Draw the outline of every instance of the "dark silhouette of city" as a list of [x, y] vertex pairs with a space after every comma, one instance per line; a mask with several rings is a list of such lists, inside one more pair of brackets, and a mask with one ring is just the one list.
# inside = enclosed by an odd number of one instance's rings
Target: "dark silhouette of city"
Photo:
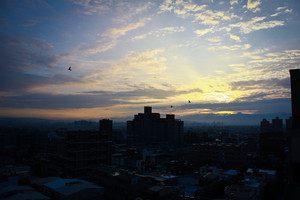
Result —
[[258, 126], [231, 126], [220, 123], [185, 125], [183, 120], [177, 119], [174, 114], [165, 113], [165, 118], [159, 113], [152, 112], [156, 109], [145, 105], [143, 113], [138, 113], [126, 122], [114, 122], [110, 119], [99, 119], [99, 121], [56, 121], [37, 119], [1, 119], [0, 134], [0, 199], [110, 199], [114, 200], [127, 199], [234, 199], [295, 199], [299, 198], [300, 181], [299, 177], [300, 151], [300, 69], [294, 69], [290, 71], [291, 90], [292, 116], [285, 120], [275, 116], [271, 121], [264, 118]]

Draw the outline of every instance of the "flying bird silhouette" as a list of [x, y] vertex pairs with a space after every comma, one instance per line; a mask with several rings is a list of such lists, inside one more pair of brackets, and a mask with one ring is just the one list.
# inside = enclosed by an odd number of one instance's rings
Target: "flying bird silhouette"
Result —
[[72, 71], [71, 65], [68, 69], [70, 71]]

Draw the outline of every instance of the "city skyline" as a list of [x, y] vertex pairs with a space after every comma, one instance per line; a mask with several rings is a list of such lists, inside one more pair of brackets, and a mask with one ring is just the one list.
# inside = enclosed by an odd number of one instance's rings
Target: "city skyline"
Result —
[[56, 119], [125, 118], [131, 119], [134, 114], [139, 113], [144, 106], [152, 106], [156, 112], [165, 114], [172, 113], [181, 118], [193, 120], [202, 115], [226, 116], [243, 114], [268, 115], [275, 113], [291, 114], [290, 84], [289, 69], [299, 69], [300, 50], [299, 45], [299, 9], [300, 3], [294, 0], [282, 1], [240, 0], [220, 1], [212, 0], [192, 1], [178, 0], [150, 1], [97, 1], [72, 0], [68, 1], [2, 1], [0, 19], [0, 49], [1, 53], [0, 70], [0, 117], [32, 117]]

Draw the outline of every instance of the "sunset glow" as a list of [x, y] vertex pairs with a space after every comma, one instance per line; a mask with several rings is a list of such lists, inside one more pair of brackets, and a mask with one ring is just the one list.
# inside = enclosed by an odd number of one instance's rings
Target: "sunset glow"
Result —
[[[51, 1], [1, 1], [0, 28], [1, 59], [0, 64], [0, 117], [23, 117], [96, 119], [101, 118], [130, 118], [135, 114], [142, 111], [142, 106], [152, 106], [156, 112], [171, 113], [181, 116], [204, 114], [228, 115], [241, 113], [246, 114], [257, 114], [277, 112], [290, 113], [290, 102], [289, 69], [300, 68], [299, 16], [300, 2], [291, 0], [264, 1], [260, 0], [232, 0], [228, 1], [216, 0], [186, 0], [128, 1], [111, 0], [107, 1], [81, 0]], [[67, 70], [72, 65], [72, 71]], [[254, 107], [252, 102], [258, 102]]]

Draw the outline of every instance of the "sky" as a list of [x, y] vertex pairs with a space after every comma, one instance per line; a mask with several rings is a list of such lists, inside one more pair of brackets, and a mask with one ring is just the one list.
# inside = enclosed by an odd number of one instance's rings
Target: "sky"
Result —
[[[27, 117], [57, 119], [80, 119], [125, 118], [132, 119], [134, 114], [143, 112], [143, 106], [153, 106], [153, 111], [163, 114], [173, 113], [179, 118], [186, 118], [197, 121], [197, 117], [209, 115], [221, 116], [240, 115], [259, 115], [277, 113], [291, 114], [289, 69], [300, 69], [300, 41], [299, 37], [300, 27], [300, 1], [296, 0], [155, 0], [151, 1], [137, 0], [11, 0], [0, 0], [0, 117]], [[67, 70], [71, 65], [72, 71]]]

